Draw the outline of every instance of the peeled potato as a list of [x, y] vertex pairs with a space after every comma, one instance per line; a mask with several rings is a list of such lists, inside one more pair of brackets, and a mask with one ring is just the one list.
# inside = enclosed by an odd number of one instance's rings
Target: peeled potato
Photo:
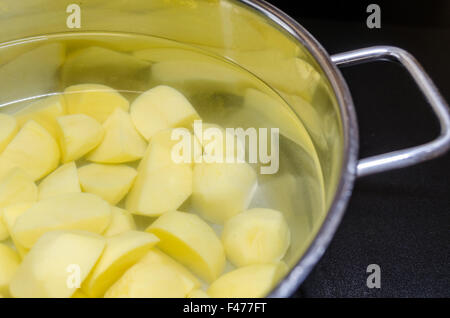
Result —
[[35, 204], [18, 218], [12, 230], [18, 242], [27, 248], [31, 248], [38, 239], [46, 232], [57, 230], [82, 230], [100, 234], [104, 232], [110, 222], [111, 216], [111, 209], [108, 203], [95, 195], [87, 193], [67, 193], [59, 196], [40, 201]]
[[278, 263], [274, 264], [264, 264], [245, 266], [227, 273], [219, 278], [210, 285], [207, 291], [208, 295], [214, 298], [258, 298], [265, 297], [275, 285], [278, 281], [286, 272], [286, 265], [283, 263]]
[[0, 114], [0, 153], [4, 150], [16, 134], [18, 130], [18, 126], [17, 122], [15, 118], [9, 115], [4, 114]]
[[[201, 152], [201, 146], [196, 138], [185, 128], [176, 128], [174, 129], [167, 129], [156, 133], [151, 139], [145, 154], [139, 166], [139, 173], [149, 173], [170, 165], [183, 165], [192, 166], [196, 157], [200, 156]], [[181, 160], [178, 163], [177, 160]]]
[[3, 241], [9, 238], [9, 232], [7, 227], [5, 223], [4, 222], [2, 214], [3, 214], [1, 209], [0, 212], [0, 241]]
[[18, 254], [12, 249], [6, 245], [0, 243], [0, 293], [5, 295], [9, 295], [9, 285], [20, 263], [20, 258]]
[[2, 213], [3, 221], [6, 226], [9, 233], [12, 241], [19, 254], [23, 258], [29, 250], [17, 241], [15, 234], [12, 230], [18, 218], [29, 209], [34, 205], [34, 202], [22, 202], [15, 204], [11, 205], [4, 208]]
[[114, 205], [121, 201], [123, 197], [127, 194], [130, 189], [137, 174], [135, 169], [125, 165], [114, 165], [90, 164], [83, 167], [79, 168], [78, 173], [83, 191], [95, 194], [107, 201], [111, 204]]
[[248, 208], [257, 185], [257, 177], [255, 172], [251, 166], [246, 163], [201, 163], [194, 166], [193, 177], [193, 191], [191, 199], [192, 205], [201, 216], [214, 223], [222, 224], [230, 218]]
[[158, 216], [168, 211], [177, 210], [192, 193], [192, 171], [191, 167], [184, 165], [174, 165], [165, 167], [151, 173], [145, 173], [139, 174], [126, 200], [126, 209], [132, 213], [149, 216]]
[[102, 142], [94, 151], [90, 153], [87, 159], [94, 162], [103, 163], [121, 163], [133, 161], [140, 159], [144, 155], [146, 147], [146, 143], [136, 130], [132, 122], [129, 114], [120, 108], [117, 108], [105, 122], [103, 126], [105, 130], [105, 136]]
[[55, 169], [58, 165], [60, 157], [60, 152], [57, 143], [49, 133], [41, 126], [34, 121], [28, 121], [22, 128], [6, 148], [0, 156], [0, 175], [4, 175], [9, 170], [13, 167], [21, 167], [33, 180], [37, 180], [43, 177]]
[[19, 125], [21, 128], [28, 120], [33, 120], [39, 124], [44, 128], [55, 138], [57, 137], [57, 128], [58, 130], [56, 119], [57, 117], [65, 115], [65, 102], [63, 96], [58, 95], [56, 96], [52, 96], [41, 99], [30, 104], [20, 110], [14, 114], [15, 119], [16, 118]]
[[149, 264], [139, 262], [126, 271], [124, 275], [105, 293], [105, 298], [184, 298], [186, 295], [183, 282], [179, 276], [173, 273], [171, 269], [159, 264]]
[[127, 112], [129, 108], [129, 102], [114, 89], [104, 85], [98, 84], [80, 84], [67, 87], [64, 92], [64, 95], [67, 107], [67, 112], [70, 114], [85, 114], [95, 119], [99, 122], [102, 123], [113, 113], [115, 109], [119, 108]]
[[160, 85], [145, 92], [136, 99], [132, 104], [130, 110], [131, 117], [138, 131], [148, 140], [157, 132], [164, 129], [178, 127], [189, 127], [195, 119], [199, 119], [198, 114], [188, 100], [179, 92], [175, 89], [164, 85]]
[[4, 177], [0, 179], [0, 207], [4, 207], [13, 204], [21, 202], [32, 201], [36, 201], [38, 197], [38, 190], [34, 182], [29, 175], [25, 173], [22, 169], [18, 168], [12, 168]]
[[226, 222], [222, 234], [222, 240], [227, 257], [235, 266], [239, 267], [249, 265], [270, 263], [280, 261], [284, 256], [290, 244], [290, 234], [289, 227], [281, 212], [274, 210], [257, 208], [246, 211], [235, 216]]
[[111, 207], [111, 221], [106, 231], [102, 234], [106, 237], [115, 235], [120, 234], [127, 231], [136, 229], [136, 225], [133, 217], [131, 213], [123, 209], [116, 207]]
[[182, 280], [185, 287], [185, 292], [187, 293], [191, 291], [195, 288], [199, 288], [201, 285], [200, 281], [188, 270], [182, 265], [178, 262], [166, 254], [157, 249], [152, 249], [142, 258], [141, 262], [144, 263], [155, 264], [160, 264], [164, 266], [169, 269], [173, 270]]
[[210, 296], [204, 291], [200, 289], [194, 289], [196, 290], [192, 290], [189, 294], [188, 292], [187, 298], [210, 298]]
[[67, 298], [72, 296], [79, 287], [94, 266], [104, 250], [105, 244], [105, 239], [96, 234], [80, 231], [55, 231], [44, 234], [26, 256], [16, 272], [10, 284], [10, 290], [13, 297], [22, 298]]
[[59, 142], [62, 152], [62, 162], [68, 162], [79, 159], [99, 145], [105, 135], [102, 127], [95, 119], [83, 114], [76, 114], [74, 115], [70, 115], [59, 117], [57, 120], [59, 128]]
[[102, 297], [107, 290], [129, 267], [133, 265], [147, 253], [159, 240], [155, 235], [143, 232], [135, 231], [129, 231], [118, 235], [108, 238], [106, 243], [106, 247], [100, 259], [92, 271], [83, 284], [82, 289], [89, 297]]
[[45, 199], [66, 193], [76, 193], [81, 192], [80, 184], [79, 180], [76, 166], [74, 162], [70, 162], [61, 166], [43, 180], [41, 182], [38, 187], [39, 193], [39, 200]]
[[214, 231], [206, 222], [196, 215], [184, 212], [172, 211], [164, 214], [151, 224], [146, 231], [155, 234], [161, 241], [157, 246], [164, 252], [186, 266], [197, 275], [205, 281], [210, 282], [216, 279], [223, 271], [225, 264], [225, 254], [221, 243]]

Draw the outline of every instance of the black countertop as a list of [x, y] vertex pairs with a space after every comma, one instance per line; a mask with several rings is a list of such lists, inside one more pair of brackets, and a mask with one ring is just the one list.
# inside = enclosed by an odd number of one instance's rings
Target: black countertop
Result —
[[[325, 254], [295, 295], [302, 297], [450, 297], [450, 154], [437, 159], [412, 167], [362, 178], [357, 181], [347, 211], [337, 232]], [[381, 8], [381, 29], [368, 29], [366, 25], [368, 1], [335, 1], [331, 4], [319, 0], [316, 4], [288, 1], [270, 1], [303, 25], [323, 46], [331, 54], [374, 45], [393, 45], [405, 49], [414, 55], [435, 82], [445, 99], [450, 102], [450, 1], [436, 1], [398, 2], [394, 5], [385, 1], [377, 1]], [[381, 62], [344, 68], [342, 72], [350, 88], [356, 108], [360, 134], [360, 158], [424, 143], [439, 135], [439, 126], [429, 107], [411, 79], [400, 65], [392, 63]], [[381, 269], [381, 289], [369, 289], [366, 285], [367, 274], [366, 269], [369, 264], [378, 264]]]

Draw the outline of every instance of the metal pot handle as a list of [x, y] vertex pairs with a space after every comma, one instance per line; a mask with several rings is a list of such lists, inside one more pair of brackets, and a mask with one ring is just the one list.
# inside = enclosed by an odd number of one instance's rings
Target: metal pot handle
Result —
[[387, 46], [375, 46], [337, 54], [331, 56], [332, 61], [339, 66], [348, 66], [367, 62], [385, 60], [392, 60], [401, 63], [406, 69], [414, 80], [421, 91], [432, 108], [439, 121], [441, 130], [439, 137], [434, 140], [422, 145], [378, 155], [360, 160], [357, 166], [357, 175], [362, 176], [413, 165], [436, 157], [444, 153], [450, 149], [450, 112], [447, 104], [430, 78], [422, 67], [412, 55], [406, 51], [397, 47]]

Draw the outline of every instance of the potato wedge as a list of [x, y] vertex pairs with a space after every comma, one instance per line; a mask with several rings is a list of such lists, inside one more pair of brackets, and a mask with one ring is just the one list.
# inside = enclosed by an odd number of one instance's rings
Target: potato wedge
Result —
[[37, 201], [38, 197], [38, 191], [37, 187], [29, 175], [25, 173], [22, 169], [18, 168], [12, 168], [4, 177], [0, 179], [0, 208], [13, 204], [21, 202], [33, 201]]
[[109, 287], [131, 266], [138, 262], [159, 240], [155, 235], [138, 231], [129, 231], [112, 237], [107, 239], [105, 249], [100, 259], [90, 274], [82, 285], [82, 289], [89, 297], [102, 297]]
[[20, 215], [24, 213], [34, 205], [34, 202], [23, 202], [15, 204], [3, 208], [2, 215], [4, 223], [11, 237], [13, 243], [21, 258], [25, 256], [28, 251], [29, 250], [18, 242], [12, 229]]
[[158, 216], [168, 211], [176, 210], [188, 199], [192, 192], [192, 171], [191, 167], [184, 165], [175, 165], [171, 166], [167, 166], [151, 173], [143, 173], [138, 175], [132, 188], [126, 199], [126, 209], [132, 213], [149, 216]]
[[5, 114], [1, 114], [0, 112], [0, 153], [4, 150], [17, 133], [18, 129], [18, 124], [15, 118], [12, 116]]
[[53, 137], [53, 138], [57, 138], [57, 125], [56, 118], [62, 116], [66, 114], [64, 97], [61, 95], [56, 95], [37, 100], [16, 112], [14, 116], [17, 120], [18, 125], [21, 127], [30, 120], [33, 120], [39, 124], [49, 132]]
[[8, 246], [0, 243], [0, 293], [4, 295], [9, 295], [9, 285], [20, 264], [20, 258], [18, 254], [12, 249]]
[[52, 136], [41, 126], [34, 121], [28, 121], [19, 131], [0, 156], [0, 176], [3, 175], [13, 167], [18, 167], [23, 169], [31, 177], [33, 181], [37, 180], [45, 176], [54, 170], [58, 165], [60, 158], [60, 153], [58, 145]]
[[269, 209], [255, 208], [241, 213], [228, 220], [225, 224], [222, 234], [222, 240], [227, 257], [234, 265], [238, 267], [256, 264], [265, 264], [280, 261], [284, 256], [290, 244], [290, 234], [289, 227], [282, 213], [276, 210]]
[[80, 84], [67, 87], [64, 92], [67, 110], [68, 114], [85, 114], [95, 119], [99, 122], [102, 123], [118, 108], [128, 112], [129, 106], [129, 102], [122, 95], [112, 88], [101, 84]]
[[218, 224], [222, 224], [235, 215], [247, 209], [253, 197], [257, 184], [257, 177], [255, 172], [251, 166], [246, 163], [203, 163], [195, 164], [193, 174], [193, 191], [191, 199], [192, 207], [203, 217], [207, 220]]
[[73, 115], [68, 115], [57, 118], [58, 127], [59, 127], [58, 139], [62, 154], [62, 161], [65, 163], [79, 159], [99, 145], [103, 139], [104, 135], [104, 131], [101, 125], [94, 119], [84, 114], [75, 114]]
[[133, 217], [131, 213], [123, 209], [116, 207], [111, 207], [111, 222], [106, 230], [103, 234], [106, 238], [115, 235], [120, 234], [124, 232], [132, 230], [136, 230], [136, 224]]
[[105, 122], [103, 125], [105, 132], [105, 136], [101, 144], [93, 151], [89, 155], [87, 159], [94, 162], [103, 163], [121, 163], [134, 161], [142, 158], [145, 152], [147, 145], [145, 141], [136, 130], [132, 122], [129, 114], [120, 108], [117, 108]]
[[283, 263], [277, 263], [275, 264], [265, 264], [253, 265], [242, 267], [227, 273], [220, 277], [210, 285], [207, 291], [208, 295], [214, 298], [258, 298], [265, 297], [286, 272], [286, 265]]
[[138, 131], [148, 140], [157, 132], [168, 128], [181, 127], [189, 127], [195, 119], [199, 119], [197, 112], [186, 98], [177, 90], [168, 86], [160, 85], [145, 92], [136, 99], [132, 104], [130, 108], [131, 117]]
[[125, 165], [89, 164], [78, 169], [79, 178], [83, 191], [95, 194], [107, 201], [112, 205], [115, 205], [123, 199], [130, 189], [137, 174], [135, 169]]
[[10, 290], [13, 297], [22, 298], [67, 298], [72, 296], [80, 286], [95, 265], [104, 250], [106, 240], [99, 235], [88, 232], [78, 231], [54, 231], [44, 234], [26, 256], [14, 275], [10, 285]]
[[66, 193], [77, 193], [81, 192], [80, 184], [77, 171], [76, 165], [74, 162], [70, 162], [61, 166], [45, 178], [41, 182], [38, 187], [39, 193], [39, 200], [41, 200], [60, 195]]
[[184, 265], [202, 279], [208, 282], [215, 280], [223, 271], [225, 264], [225, 254], [221, 243], [213, 229], [197, 215], [183, 212], [173, 211], [165, 213], [149, 226], [146, 231], [155, 234], [161, 241], [158, 245], [159, 248], [173, 258]]
[[82, 230], [100, 234], [104, 232], [111, 220], [111, 209], [108, 203], [102, 199], [92, 194], [86, 193], [69, 193], [39, 201], [19, 217], [14, 225], [12, 230], [18, 242], [27, 248], [31, 248], [44, 233], [56, 230]]

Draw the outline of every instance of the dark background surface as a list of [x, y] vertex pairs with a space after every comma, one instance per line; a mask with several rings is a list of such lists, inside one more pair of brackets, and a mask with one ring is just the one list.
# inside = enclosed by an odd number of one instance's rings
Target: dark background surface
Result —
[[[450, 297], [450, 154], [443, 157], [412, 167], [362, 178], [356, 181], [354, 192], [342, 222], [332, 242], [323, 257], [295, 295], [297, 297]], [[415, 56], [435, 82], [445, 99], [450, 101], [450, 1], [371, 1], [381, 6], [381, 29], [368, 29], [366, 25], [366, 8], [370, 1], [285, 1], [269, 0], [304, 26], [323, 46], [331, 54], [374, 45], [394, 45], [407, 50]], [[438, 124], [421, 94], [403, 69], [397, 64], [381, 62], [342, 69], [343, 74], [351, 90], [358, 116], [360, 136], [360, 158], [420, 144], [431, 140], [440, 134]], [[366, 287], [366, 267], [373, 262], [381, 267], [381, 289], [370, 289]]]

